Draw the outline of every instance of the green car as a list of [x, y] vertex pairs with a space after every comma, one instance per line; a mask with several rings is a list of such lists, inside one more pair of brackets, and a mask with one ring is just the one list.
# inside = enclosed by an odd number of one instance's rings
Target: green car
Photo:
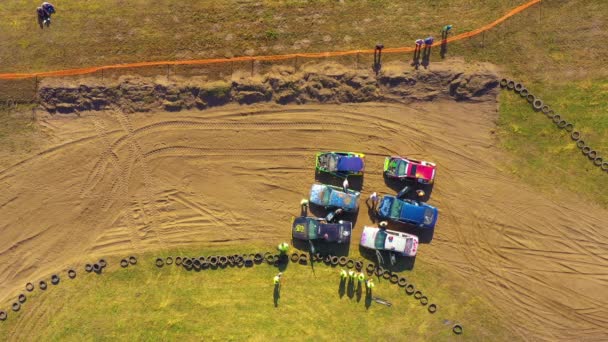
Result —
[[316, 171], [328, 173], [340, 177], [345, 177], [353, 175], [363, 175], [364, 167], [364, 154], [352, 152], [320, 152], [316, 154]]

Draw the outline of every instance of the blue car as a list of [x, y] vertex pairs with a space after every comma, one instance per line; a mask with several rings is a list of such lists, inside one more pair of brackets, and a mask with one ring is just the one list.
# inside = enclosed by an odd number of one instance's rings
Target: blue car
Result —
[[344, 211], [351, 212], [357, 211], [358, 207], [358, 201], [360, 196], [360, 192], [348, 189], [345, 193], [343, 189], [338, 187], [324, 184], [313, 184], [311, 188], [309, 199], [311, 203], [327, 208], [325, 209], [342, 208]]
[[418, 227], [432, 229], [434, 228], [438, 217], [438, 209], [425, 203], [415, 201], [406, 199], [399, 199], [394, 196], [384, 195], [381, 199], [378, 208], [378, 214], [381, 219], [388, 219], [402, 222], [418, 226]]

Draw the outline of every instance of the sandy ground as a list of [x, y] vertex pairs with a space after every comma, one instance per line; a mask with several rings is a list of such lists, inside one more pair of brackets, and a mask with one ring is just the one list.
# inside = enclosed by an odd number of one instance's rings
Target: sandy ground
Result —
[[[258, 105], [242, 107], [232, 105], [211, 110], [174, 113], [124, 114], [119, 112], [102, 112], [78, 119], [45, 119], [40, 121], [50, 138], [49, 147], [26, 159], [3, 163], [0, 172], [0, 301], [16, 294], [25, 283], [66, 266], [92, 259], [94, 255], [127, 254], [145, 249], [166, 249], [182, 245], [256, 241], [271, 244], [290, 238], [289, 223], [314, 180], [314, 152], [321, 150], [351, 150], [367, 153], [367, 171], [363, 184], [363, 198], [373, 191], [392, 193], [381, 177], [383, 156], [397, 154], [436, 161], [439, 171], [430, 202], [441, 210], [433, 242], [421, 246], [418, 258], [453, 270], [455, 279], [466, 279], [470, 286], [487, 296], [522, 339], [600, 339], [608, 336], [608, 234], [605, 230], [608, 212], [568, 194], [544, 196], [500, 170], [506, 157], [497, 147], [493, 131], [497, 114], [494, 100], [476, 104], [440, 101], [413, 105], [374, 103], [346, 105], [314, 105], [296, 106]], [[356, 254], [362, 225], [371, 223], [362, 203], [350, 252]]]

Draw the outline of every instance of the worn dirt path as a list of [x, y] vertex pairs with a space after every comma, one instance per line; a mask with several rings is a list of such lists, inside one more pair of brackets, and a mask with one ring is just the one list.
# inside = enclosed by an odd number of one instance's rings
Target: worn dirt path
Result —
[[[314, 152], [321, 150], [354, 150], [368, 154], [363, 198], [373, 191], [390, 192], [381, 175], [383, 157], [398, 154], [437, 161], [439, 171], [430, 202], [441, 210], [433, 242], [421, 246], [418, 257], [450, 269], [470, 282], [470, 286], [486, 295], [523, 339], [600, 339], [608, 336], [608, 234], [606, 227], [608, 212], [567, 194], [551, 197], [540, 194], [500, 169], [506, 157], [497, 147], [493, 131], [497, 114], [494, 100], [476, 104], [441, 101], [408, 105], [379, 103], [332, 105], [283, 106], [274, 105], [228, 106], [206, 111], [125, 115], [119, 112], [100, 112], [78, 119], [45, 119], [41, 122], [53, 145], [30, 157], [0, 164], [0, 302], [17, 293], [25, 283], [96, 255], [129, 254], [134, 250], [164, 249], [181, 245], [244, 242], [273, 243], [290, 238], [289, 223], [314, 179]], [[364, 208], [359, 214], [350, 253], [356, 253], [362, 225], [371, 223]]]

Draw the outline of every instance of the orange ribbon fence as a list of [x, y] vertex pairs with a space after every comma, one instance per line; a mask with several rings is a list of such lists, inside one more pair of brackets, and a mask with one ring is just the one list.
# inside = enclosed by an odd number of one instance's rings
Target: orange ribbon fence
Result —
[[[199, 65], [249, 61], [273, 61], [297, 58], [316, 58], [362, 54], [374, 54], [374, 49], [358, 50], [328, 52], [291, 54], [260, 56], [245, 56], [230, 58], [204, 59], [199, 60], [169, 61], [142, 62], [72, 69], [32, 73], [10, 73], [0, 74], [0, 79], [19, 79], [39, 77], [50, 77], [80, 75], [94, 73], [103, 70], [132, 68], [153, 66], [172, 65]], [[471, 31], [460, 34], [447, 39], [447, 43], [472, 37], [482, 33], [496, 26], [511, 17], [542, 1], [543, 0], [532, 0], [513, 9], [500, 18], [491, 23]], [[386, 48], [381, 51], [384, 53], [400, 53], [413, 52], [415, 47], [401, 47], [399, 48]]]

